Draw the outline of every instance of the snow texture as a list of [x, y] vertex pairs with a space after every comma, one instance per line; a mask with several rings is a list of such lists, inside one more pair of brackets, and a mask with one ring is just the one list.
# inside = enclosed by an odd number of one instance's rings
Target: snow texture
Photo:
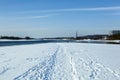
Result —
[[78, 43], [48, 43], [44, 44], [24, 45], [18, 46], [4, 47], [0, 47], [0, 80], [120, 80], [120, 53], [119, 55], [120, 49], [120, 45], [104, 44], [96, 44]]

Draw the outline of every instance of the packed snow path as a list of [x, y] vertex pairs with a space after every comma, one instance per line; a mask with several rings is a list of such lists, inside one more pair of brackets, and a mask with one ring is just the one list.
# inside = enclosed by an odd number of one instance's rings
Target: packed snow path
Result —
[[[110, 51], [114, 51], [118, 50], [119, 51], [120, 46], [118, 45], [97, 44], [77, 44], [70, 43], [72, 44], [66, 43], [52, 43], [50, 44], [44, 44], [24, 46], [3, 47], [0, 48], [0, 56], [1, 62], [0, 60], [1, 65], [0, 70], [0, 80], [120, 80], [120, 73], [119, 69], [115, 69], [114, 71], [114, 68], [106, 64], [105, 63], [105, 62], [102, 63], [99, 56], [97, 56], [97, 51], [99, 51], [102, 55], [102, 52], [107, 53]], [[92, 50], [94, 50], [95, 53], [92, 53]], [[108, 52], [103, 50], [109, 50]], [[115, 46], [115, 50], [114, 48]]]

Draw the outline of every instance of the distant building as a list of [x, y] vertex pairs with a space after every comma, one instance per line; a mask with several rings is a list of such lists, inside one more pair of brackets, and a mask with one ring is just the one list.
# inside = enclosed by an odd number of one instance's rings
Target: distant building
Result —
[[112, 30], [110, 33], [110, 35], [120, 34], [120, 30]]

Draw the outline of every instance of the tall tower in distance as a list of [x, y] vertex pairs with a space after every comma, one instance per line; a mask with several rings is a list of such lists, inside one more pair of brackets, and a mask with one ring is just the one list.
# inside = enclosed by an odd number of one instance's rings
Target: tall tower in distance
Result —
[[76, 40], [78, 37], [78, 32], [76, 30]]

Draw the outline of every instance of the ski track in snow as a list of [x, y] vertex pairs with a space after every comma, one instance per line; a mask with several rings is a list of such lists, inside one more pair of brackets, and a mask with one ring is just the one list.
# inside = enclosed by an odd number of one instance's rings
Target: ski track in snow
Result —
[[[70, 50], [68, 46], [58, 43], [57, 42], [58, 47], [56, 48], [55, 49], [54, 53], [50, 56], [46, 58], [43, 62], [39, 63], [28, 70], [24, 73], [14, 78], [13, 80], [112, 80], [112, 79], [116, 80], [120, 80], [120, 75], [108, 67], [105, 66], [98, 62], [94, 60], [90, 57], [84, 54], [82, 54], [82, 51], [78, 53], [75, 53], [71, 50]], [[7, 69], [4, 68], [4, 71], [0, 72], [0, 75], [2, 75]], [[79, 57], [75, 57], [78, 56], [79, 54]], [[67, 67], [68, 66], [70, 67]]]
[[56, 56], [59, 50], [59, 47], [58, 47], [55, 52], [56, 53], [52, 53], [54, 54], [48, 59], [44, 61], [43, 62], [38, 64], [27, 71], [21, 75], [13, 79], [16, 80], [51, 80], [51, 77], [54, 70], [56, 58]]
[[77, 71], [75, 67], [75, 64], [72, 57], [71, 58], [70, 62], [71, 66], [71, 69], [73, 80], [79, 80], [78, 76], [77, 75]]

